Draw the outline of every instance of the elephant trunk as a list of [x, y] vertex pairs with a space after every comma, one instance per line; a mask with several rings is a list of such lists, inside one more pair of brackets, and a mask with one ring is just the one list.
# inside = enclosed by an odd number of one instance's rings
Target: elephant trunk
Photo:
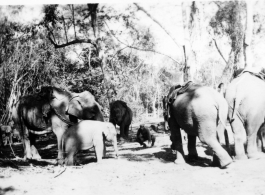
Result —
[[103, 114], [101, 110], [101, 106], [96, 102], [96, 107], [95, 105], [96, 113], [96, 114], [94, 118], [95, 118], [95, 120], [104, 122], [104, 119]]

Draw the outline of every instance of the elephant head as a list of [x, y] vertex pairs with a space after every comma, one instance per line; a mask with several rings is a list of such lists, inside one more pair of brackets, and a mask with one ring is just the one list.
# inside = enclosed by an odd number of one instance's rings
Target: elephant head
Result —
[[123, 119], [127, 109], [127, 104], [125, 102], [118, 100], [116, 101], [115, 101], [111, 103], [110, 104], [110, 121], [115, 123], [119, 125], [123, 122]]
[[66, 114], [72, 115], [80, 119], [89, 119], [93, 120], [104, 121], [102, 112], [101, 111], [101, 107], [96, 101], [94, 97], [90, 92], [86, 91], [85, 91], [81, 93], [74, 93], [71, 99], [66, 110]]
[[111, 123], [108, 123], [107, 128], [105, 128], [103, 129], [103, 133], [107, 141], [111, 141], [113, 145], [116, 155], [117, 158], [118, 156], [117, 140], [117, 134], [115, 126]]

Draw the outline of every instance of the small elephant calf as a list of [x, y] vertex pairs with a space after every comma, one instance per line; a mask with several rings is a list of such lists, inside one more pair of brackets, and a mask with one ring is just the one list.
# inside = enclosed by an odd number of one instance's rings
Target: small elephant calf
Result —
[[[104, 140], [105, 135], [106, 140], [112, 142], [117, 157], [118, 157], [117, 140], [117, 133], [115, 128], [113, 124], [108, 122], [95, 121], [91, 120], [83, 120], [77, 124], [72, 126], [63, 134], [62, 141], [62, 147], [64, 155], [64, 162], [68, 167], [74, 165], [74, 158], [78, 151], [82, 150], [86, 150], [94, 147], [97, 159], [97, 162], [101, 162], [104, 153], [105, 157], [106, 150]], [[61, 165], [63, 162], [59, 162]]]

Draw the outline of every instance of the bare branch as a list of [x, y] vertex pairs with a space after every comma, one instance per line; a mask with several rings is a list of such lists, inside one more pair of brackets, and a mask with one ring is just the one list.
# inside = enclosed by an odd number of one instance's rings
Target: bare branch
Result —
[[90, 39], [76, 39], [72, 41], [62, 44], [59, 44], [55, 43], [53, 39], [49, 36], [48, 37], [48, 38], [54, 46], [56, 48], [61, 48], [71, 45], [75, 44], [88, 43], [92, 44], [93, 46], [97, 48], [97, 43], [96, 45], [95, 41], [93, 41]]
[[65, 35], [67, 43], [68, 43], [68, 40], [66, 27], [65, 20], [64, 16], [62, 16], [62, 18], [64, 26]]
[[72, 10], [73, 24], [74, 28], [75, 40], [76, 38], [76, 32], [75, 23], [74, 10], [74, 5], [72, 3]]
[[213, 39], [216, 47], [219, 53], [227, 65], [227, 63], [228, 63], [226, 59], [224, 57], [222, 53], [219, 48], [215, 39]]
[[148, 49], [136, 48], [138, 47], [131, 46], [119, 40], [110, 29], [106, 22], [104, 21], [105, 24], [109, 30], [109, 31], [114, 38], [121, 43], [126, 46], [132, 49], [138, 50], [141, 51], [151, 52], [166, 56], [167, 57], [169, 58], [178, 64], [180, 64], [180, 63], [171, 57], [165, 54], [154, 50]]
[[149, 14], [147, 10], [146, 10], [142, 7], [140, 6], [136, 3], [134, 3], [138, 9], [142, 11], [150, 18], [162, 28], [174, 42], [179, 48], [180, 46], [177, 42], [173, 37], [169, 31], [168, 32], [164, 26], [162, 26], [162, 24]]

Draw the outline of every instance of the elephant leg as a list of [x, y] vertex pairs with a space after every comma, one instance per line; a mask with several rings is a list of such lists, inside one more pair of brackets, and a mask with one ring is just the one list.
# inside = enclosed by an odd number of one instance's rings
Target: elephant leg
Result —
[[94, 139], [94, 145], [97, 161], [97, 163], [101, 163], [102, 161], [102, 157], [104, 153], [104, 145], [103, 140], [99, 138], [100, 139]]
[[182, 143], [181, 131], [179, 126], [174, 118], [171, 117], [169, 120], [169, 124], [171, 133], [172, 149], [175, 150], [176, 150], [176, 158], [175, 162], [176, 164], [180, 164], [185, 163], [184, 154]]
[[124, 129], [125, 129], [125, 125], [123, 124], [121, 124], [120, 127], [120, 136], [121, 138], [125, 138]]
[[231, 127], [234, 134], [235, 153], [235, 159], [239, 160], [243, 160], [248, 158], [247, 157], [245, 153], [244, 143], [246, 134], [245, 131], [245, 129], [241, 121], [238, 117], [235, 117], [235, 118], [231, 124]]
[[155, 140], [156, 142], [156, 137], [153, 135], [151, 135], [152, 145], [150, 146], [154, 146]]
[[230, 155], [231, 152], [230, 151], [229, 138], [227, 130], [223, 125], [223, 124], [219, 122], [218, 126], [217, 127], [217, 138], [219, 142], [221, 145], [224, 144], [225, 144], [225, 147], [227, 151]]
[[124, 128], [124, 133], [127, 139], [129, 138], [129, 129], [130, 125], [126, 125]]
[[26, 126], [22, 127], [24, 128], [24, 132], [23, 130], [22, 133], [23, 131], [22, 140], [24, 151], [24, 160], [30, 159], [32, 158], [31, 149], [30, 145], [29, 132]]
[[53, 116], [55, 117], [52, 117], [52, 129], [55, 134], [57, 138], [58, 152], [57, 160], [63, 159], [64, 156], [62, 150], [62, 137], [67, 128], [67, 124], [66, 124], [60, 120], [57, 116]]
[[247, 145], [246, 149], [248, 158], [253, 158], [255, 159], [263, 157], [261, 152], [258, 152], [257, 141], [257, 135], [259, 131], [260, 128], [264, 128], [259, 126], [263, 123], [262, 122], [260, 123], [256, 121], [254, 122], [249, 124], [249, 122], [246, 126], [247, 136]]
[[10, 144], [13, 144], [13, 134], [11, 133], [10, 132], [9, 139]]
[[265, 151], [265, 126], [264, 128], [261, 132], [260, 135], [261, 133], [261, 149], [264, 153]]
[[260, 152], [265, 152], [264, 148], [265, 140], [265, 125], [263, 125], [259, 130], [257, 136], [258, 134], [257, 138], [257, 142], [258, 150]]
[[220, 144], [217, 139], [216, 135], [214, 134], [213, 134], [206, 137], [206, 135], [201, 141], [207, 144], [214, 152], [213, 163], [216, 161], [216, 156], [220, 164], [221, 168], [225, 168], [226, 167], [234, 161], [232, 159], [226, 151]]
[[103, 157], [106, 157], [106, 144], [104, 140], [103, 143]]
[[35, 134], [29, 133], [30, 144], [32, 159], [41, 159], [41, 156], [39, 154], [37, 149], [36, 148], [36, 138], [37, 136]]
[[75, 157], [78, 151], [79, 147], [80, 146], [78, 146], [76, 141], [78, 141], [74, 138], [69, 138], [65, 140], [64, 145], [64, 149], [62, 150], [62, 154], [65, 154], [65, 160], [64, 158], [58, 159], [58, 164], [63, 164], [64, 162], [66, 166], [71, 166], [75, 165]]
[[262, 148], [263, 148], [262, 144], [262, 140], [260, 132], [259, 132], [256, 140], [257, 144], [257, 146], [258, 152], [262, 152]]
[[61, 144], [62, 141], [62, 139], [63, 131], [61, 129], [57, 129], [55, 133], [57, 138], [58, 151], [57, 160], [63, 159], [62, 142]]
[[[64, 160], [65, 165], [68, 166], [73, 166], [75, 162], [74, 158], [75, 160], [75, 152], [73, 151], [69, 151], [71, 152], [68, 152], [65, 159]], [[60, 162], [62, 162], [61, 160]]]
[[189, 151], [188, 158], [190, 160], [196, 160], [198, 157], [198, 155], [196, 147], [196, 136], [192, 135], [188, 135], [188, 153]]

